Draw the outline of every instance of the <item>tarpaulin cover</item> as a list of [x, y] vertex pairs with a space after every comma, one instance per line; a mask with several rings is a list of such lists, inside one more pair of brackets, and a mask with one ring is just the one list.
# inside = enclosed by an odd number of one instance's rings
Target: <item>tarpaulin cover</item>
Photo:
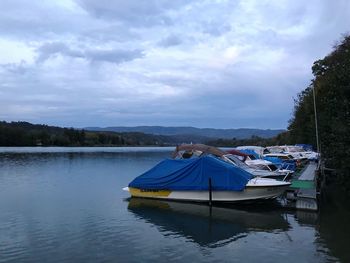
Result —
[[170, 159], [164, 160], [148, 171], [134, 179], [129, 185], [129, 187], [154, 190], [209, 190], [209, 178], [211, 178], [212, 186], [212, 190], [229, 190], [240, 191], [244, 189], [248, 181], [252, 178], [251, 174], [233, 165], [211, 156], [206, 156], [201, 158], [185, 159], [178, 160]]

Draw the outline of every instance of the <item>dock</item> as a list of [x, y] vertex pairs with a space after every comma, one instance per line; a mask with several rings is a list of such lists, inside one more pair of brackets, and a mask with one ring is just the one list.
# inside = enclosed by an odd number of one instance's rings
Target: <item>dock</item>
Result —
[[287, 199], [292, 202], [295, 202], [295, 208], [298, 210], [302, 210], [317, 211], [318, 209], [317, 198], [316, 179], [318, 168], [318, 163], [314, 162], [309, 162], [295, 177], [291, 182], [293, 183], [287, 191]]

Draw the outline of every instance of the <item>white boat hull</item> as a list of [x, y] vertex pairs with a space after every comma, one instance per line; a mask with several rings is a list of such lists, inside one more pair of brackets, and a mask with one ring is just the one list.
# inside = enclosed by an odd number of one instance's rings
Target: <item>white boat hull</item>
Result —
[[[286, 182], [281, 182], [271, 179], [261, 178], [257, 178], [249, 181], [246, 187], [243, 191], [212, 191], [212, 201], [217, 202], [232, 202], [253, 200], [266, 199], [272, 199], [277, 197], [284, 193], [285, 190], [289, 187], [290, 183]], [[149, 190], [125, 187], [124, 190], [129, 191], [132, 197], [139, 197], [170, 200], [192, 201], [205, 202], [209, 201], [209, 191], [205, 190], [201, 191], [190, 190], [180, 191], [158, 190]]]

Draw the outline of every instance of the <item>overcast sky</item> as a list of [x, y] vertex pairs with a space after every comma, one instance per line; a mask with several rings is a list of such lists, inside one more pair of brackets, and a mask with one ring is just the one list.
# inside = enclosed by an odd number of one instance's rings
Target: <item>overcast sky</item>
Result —
[[125, 126], [148, 125], [210, 127], [221, 128], [286, 128], [293, 110], [293, 98], [310, 83], [312, 63], [328, 54], [344, 33], [350, 32], [350, 0], [273, 1], [251, 0], [232, 1], [148, 0], [62, 0], [53, 1], [0, 0], [0, 120], [15, 121], [22, 120], [53, 125], [78, 127], [91, 126]]

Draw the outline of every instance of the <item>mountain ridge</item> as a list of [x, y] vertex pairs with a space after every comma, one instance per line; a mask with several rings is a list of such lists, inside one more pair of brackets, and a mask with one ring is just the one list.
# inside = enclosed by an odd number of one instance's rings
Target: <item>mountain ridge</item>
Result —
[[271, 138], [286, 130], [280, 129], [264, 129], [244, 128], [228, 129], [206, 128], [198, 128], [190, 126], [129, 126], [110, 126], [108, 127], [85, 127], [84, 129], [91, 131], [102, 131], [125, 132], [142, 132], [147, 134], [162, 135], [174, 136], [175, 135], [194, 135], [203, 137], [214, 138], [230, 139], [234, 138], [239, 139], [245, 139], [250, 138], [253, 136], [257, 136], [263, 138]]

